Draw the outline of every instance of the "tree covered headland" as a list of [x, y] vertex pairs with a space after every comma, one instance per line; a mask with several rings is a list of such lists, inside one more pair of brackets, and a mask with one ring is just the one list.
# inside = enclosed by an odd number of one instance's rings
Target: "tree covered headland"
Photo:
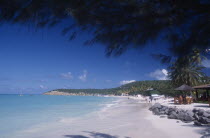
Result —
[[140, 94], [148, 96], [152, 94], [153, 93], [159, 94], [163, 94], [169, 96], [175, 96], [177, 91], [174, 91], [174, 87], [171, 85], [171, 81], [167, 80], [156, 80], [154, 81], [138, 81], [120, 86], [121, 87], [106, 89], [57, 89], [56, 91], [79, 94], [80, 93], [90, 94], [95, 95], [95, 94], [108, 95], [119, 95], [124, 94], [135, 95]]

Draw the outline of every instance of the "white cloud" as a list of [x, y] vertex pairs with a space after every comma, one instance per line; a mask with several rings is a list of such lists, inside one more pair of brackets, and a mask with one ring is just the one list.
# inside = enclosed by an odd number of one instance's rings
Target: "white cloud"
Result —
[[168, 80], [168, 71], [165, 69], [159, 70], [161, 69], [159, 69], [155, 70], [155, 71], [150, 73], [149, 76], [158, 80]]
[[122, 85], [134, 82], [137, 80], [122, 80], [124, 81], [120, 81], [121, 86]]
[[72, 73], [70, 72], [66, 72], [68, 73], [61, 73], [60, 76], [65, 79], [73, 79]]
[[43, 89], [49, 89], [47, 87], [43, 85], [39, 85], [40, 88]]
[[166, 69], [162, 69], [162, 73], [166, 76], [168, 76], [168, 71]]
[[208, 59], [202, 61], [202, 65], [207, 68], [210, 68], [210, 60]]
[[87, 80], [87, 74], [88, 74], [87, 70], [83, 70], [83, 74], [78, 77], [80, 80], [85, 81]]

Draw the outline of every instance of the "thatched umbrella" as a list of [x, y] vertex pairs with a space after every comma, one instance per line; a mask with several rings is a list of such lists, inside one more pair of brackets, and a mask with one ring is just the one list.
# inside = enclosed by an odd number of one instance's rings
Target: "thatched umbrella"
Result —
[[[189, 92], [195, 89], [190, 86], [183, 84], [185, 85], [182, 85], [179, 87], [174, 90], [176, 90], [180, 91]], [[185, 92], [182, 96], [184, 101], [186, 102], [186, 94]]]
[[185, 85], [182, 85], [174, 90], [187, 91], [191, 91], [195, 89], [190, 86], [183, 84]]

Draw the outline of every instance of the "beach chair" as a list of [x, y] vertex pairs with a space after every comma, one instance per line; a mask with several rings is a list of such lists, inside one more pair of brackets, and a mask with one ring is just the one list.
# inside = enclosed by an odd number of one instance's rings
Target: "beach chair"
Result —
[[174, 97], [174, 104], [178, 104], [179, 102], [179, 98], [178, 97]]
[[179, 104], [183, 104], [183, 97], [181, 96], [179, 96], [179, 100], [178, 98], [179, 102]]
[[193, 103], [194, 99], [194, 98], [191, 97], [191, 99], [190, 103]]
[[186, 104], [191, 104], [192, 102], [192, 98], [190, 97], [186, 97]]

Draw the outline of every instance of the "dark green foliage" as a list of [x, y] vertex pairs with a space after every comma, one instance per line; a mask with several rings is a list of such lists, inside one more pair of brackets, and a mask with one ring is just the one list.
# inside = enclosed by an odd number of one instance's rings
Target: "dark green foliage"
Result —
[[[192, 85], [197, 83], [202, 72], [199, 72], [201, 67], [194, 64], [199, 62], [197, 57], [189, 59], [194, 63], [190, 65], [187, 60], [182, 61], [179, 59], [188, 59], [188, 55], [191, 55], [196, 48], [200, 52], [197, 53], [202, 53], [210, 46], [210, 0], [0, 0], [0, 23], [15, 23], [34, 26], [38, 28], [45, 27], [51, 27], [57, 24], [65, 22], [65, 26], [61, 30], [63, 35], [68, 35], [70, 40], [74, 39], [78, 34], [84, 31], [92, 34], [94, 38], [84, 43], [86, 44], [103, 43], [106, 47], [106, 55], [119, 55], [128, 49], [133, 48], [142, 47], [148, 43], [159, 39], [169, 41], [170, 50], [172, 56], [166, 56], [162, 54], [158, 55], [163, 63], [172, 63], [173, 65], [169, 67], [171, 70], [171, 75], [172, 81], [179, 80], [175, 84], [185, 83]], [[140, 92], [147, 94], [145, 90], [148, 87], [154, 87], [147, 84], [140, 87], [134, 86], [127, 91], [134, 94]], [[157, 85], [155, 89], [163, 93], [167, 93], [171, 94], [169, 86], [159, 89]], [[176, 74], [172, 73], [173, 72], [179, 73], [181, 71], [180, 75], [177, 80]], [[121, 91], [125, 91], [124, 86], [118, 90]], [[172, 57], [179, 58], [173, 61]], [[190, 73], [185, 70], [191, 69]], [[183, 77], [185, 81], [180, 81]]]
[[208, 76], [207, 78], [205, 74], [201, 71], [205, 68], [200, 64], [202, 64], [202, 60], [206, 58], [202, 57], [199, 50], [194, 50], [191, 54], [181, 57], [183, 58], [178, 58], [173, 61], [169, 66], [168, 71], [169, 69], [169, 77], [172, 81], [173, 85], [177, 87], [181, 85], [186, 84], [190, 86], [194, 86], [197, 85], [202, 84], [208, 80]]
[[113, 88], [109, 89], [59, 89], [55, 90], [58, 91], [70, 93], [82, 93], [95, 95], [99, 94], [106, 95], [114, 94], [115, 95], [120, 95], [118, 92], [119, 88]]
[[139, 81], [128, 84], [121, 86], [121, 90], [122, 88], [125, 92], [126, 90], [130, 92], [129, 94], [139, 94], [146, 95], [150, 95], [155, 91], [160, 93], [158, 94], [163, 94], [165, 95], [172, 96], [177, 92], [173, 90], [175, 89], [174, 88], [173, 85], [172, 85], [170, 80], [156, 80], [152, 81]]
[[102, 43], [106, 45], [106, 51], [107, 55], [120, 55], [129, 48], [142, 47], [147, 43], [156, 40], [157, 38], [166, 39], [170, 42], [171, 49], [175, 55], [187, 55], [193, 48], [206, 49], [210, 43], [210, 19], [209, 21], [210, 13], [210, 2], [207, 0], [0, 0], [0, 23], [8, 22], [12, 23], [31, 24], [37, 27], [53, 26], [65, 20], [70, 23], [63, 27], [63, 34], [68, 34], [70, 40], [76, 37], [79, 32], [87, 31], [93, 34], [93, 38], [85, 44]]

